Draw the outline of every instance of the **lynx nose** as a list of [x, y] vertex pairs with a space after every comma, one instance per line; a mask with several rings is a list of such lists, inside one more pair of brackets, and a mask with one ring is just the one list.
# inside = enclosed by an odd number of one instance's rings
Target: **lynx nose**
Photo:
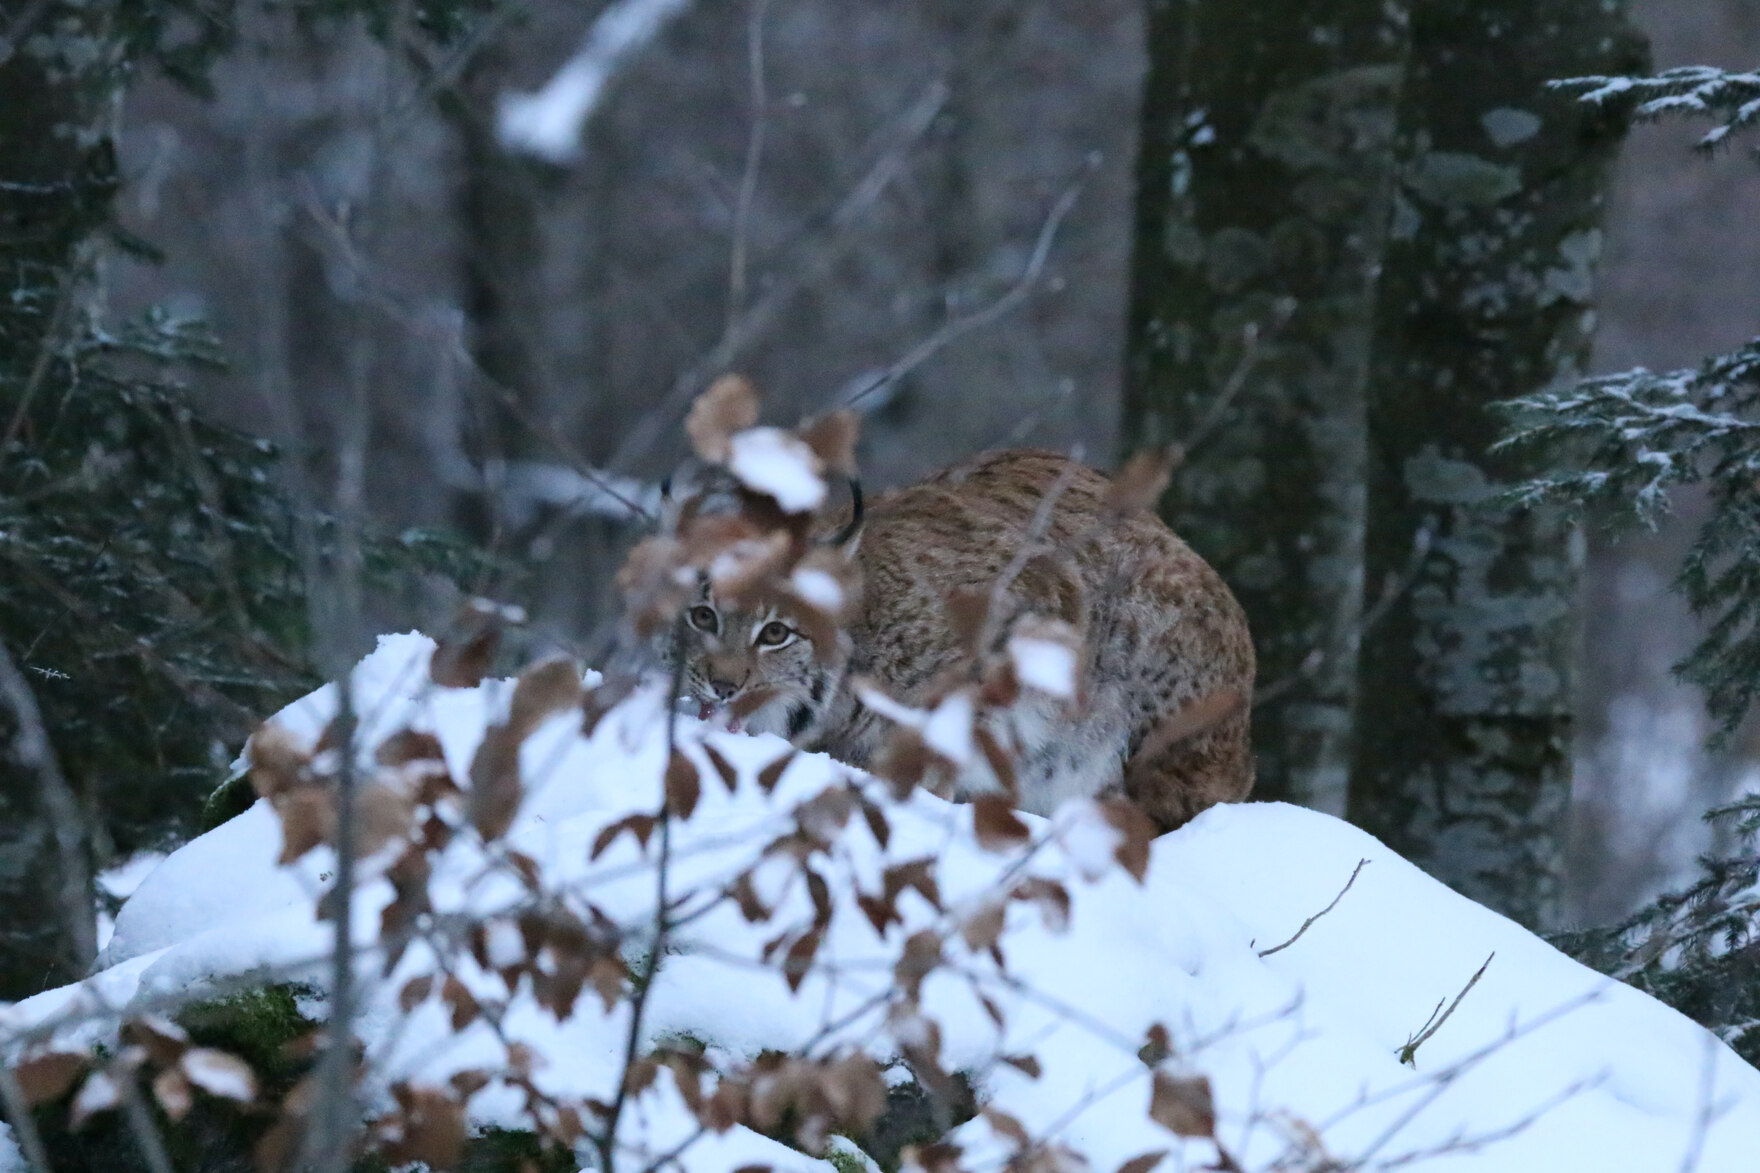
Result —
[[724, 703], [732, 697], [739, 689], [739, 684], [729, 681], [711, 678], [707, 682], [708, 688], [717, 701]]

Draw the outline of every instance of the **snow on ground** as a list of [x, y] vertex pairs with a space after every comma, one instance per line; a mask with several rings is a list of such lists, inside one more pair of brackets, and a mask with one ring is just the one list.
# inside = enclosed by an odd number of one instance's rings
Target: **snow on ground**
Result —
[[[726, 902], [681, 929], [656, 979], [644, 1032], [651, 1040], [687, 1035], [728, 1056], [797, 1048], [820, 1033], [890, 1059], [898, 1029], [873, 1002], [887, 992], [901, 941], [922, 927], [947, 927], [991, 897], [1000, 878], [1028, 875], [1066, 882], [1073, 900], [1067, 928], [1027, 902], [1007, 906], [1006, 971], [950, 933], [946, 965], [923, 982], [921, 1011], [940, 1022], [943, 1065], [973, 1073], [982, 1101], [1075, 1148], [1102, 1172], [1147, 1151], [1170, 1150], [1162, 1170], [1197, 1169], [1215, 1158], [1211, 1141], [1179, 1138], [1147, 1119], [1151, 1074], [1136, 1052], [1155, 1022], [1172, 1037], [1171, 1075], [1206, 1074], [1215, 1088], [1218, 1137], [1245, 1170], [1269, 1170], [1295, 1153], [1325, 1151], [1353, 1168], [1414, 1168], [1452, 1173], [1681, 1170], [1696, 1150], [1698, 1173], [1751, 1173], [1760, 1147], [1760, 1074], [1679, 1013], [1578, 965], [1521, 928], [1437, 883], [1359, 830], [1322, 814], [1274, 803], [1220, 807], [1156, 842], [1144, 884], [1109, 865], [1112, 833], [1090, 804], [1072, 804], [1050, 821], [1023, 816], [1044, 848], [990, 852], [978, 847], [971, 810], [918, 793], [905, 803], [881, 802], [892, 833], [884, 850], [859, 816], [840, 831], [827, 873], [837, 906], [816, 966], [796, 994], [756, 956], [779, 926], [807, 922], [812, 907], [796, 872], [779, 862], [754, 873], [757, 895], [781, 909], [773, 924], [750, 925]], [[0, 1030], [33, 1026], [96, 1004], [119, 1007], [272, 967], [320, 983], [328, 930], [312, 913], [331, 863], [327, 848], [279, 869], [280, 826], [264, 803], [167, 857], [122, 909], [98, 976], [0, 1011]], [[623, 835], [594, 862], [587, 857], [599, 831], [629, 812], [657, 808], [664, 748], [660, 702], [651, 692], [626, 701], [585, 738], [574, 716], [552, 717], [521, 748], [528, 793], [508, 841], [543, 864], [549, 885], [585, 895], [615, 921], [637, 930], [652, 919], [655, 848]], [[850, 773], [824, 757], [798, 756], [767, 797], [754, 778], [787, 749], [779, 739], [718, 732], [684, 718], [680, 738], [704, 777], [700, 807], [674, 830], [670, 892], [711, 891], [740, 873], [793, 819], [793, 809]], [[460, 780], [486, 725], [504, 714], [510, 683], [443, 691], [425, 685], [426, 639], [387, 636], [353, 676], [353, 696], [371, 738], [409, 724], [435, 733]], [[502, 1062], [502, 1045], [482, 1022], [454, 1036], [435, 998], [402, 1013], [396, 995], [409, 976], [436, 970], [428, 945], [414, 944], [386, 982], [371, 958], [360, 971], [370, 987], [360, 1026], [381, 1081], [409, 1076], [436, 1085], [456, 1070]], [[501, 1029], [548, 1057], [537, 1080], [551, 1091], [607, 1097], [617, 1077], [629, 1010], [586, 995], [562, 1024], [521, 990], [512, 996]], [[485, 915], [517, 905], [524, 889], [461, 835], [435, 864], [434, 907]], [[935, 859], [946, 915], [908, 894], [883, 941], [853, 904], [852, 887], [875, 891], [883, 867], [922, 857]], [[741, 1128], [686, 1148], [682, 1166], [707, 1172], [759, 1162], [790, 1170], [827, 1167]], [[665, 1072], [622, 1134], [627, 1143], [660, 1152], [696, 1129]], [[369, 947], [391, 888], [368, 859], [354, 920]], [[1491, 957], [1482, 977], [1407, 1068], [1394, 1055]], [[470, 1101], [475, 1122], [518, 1125], [517, 1096], [492, 1083]], [[315, 737], [336, 701], [322, 689], [281, 718], [304, 738]], [[448, 960], [482, 998], [506, 998], [506, 987], [463, 955]], [[701, 749], [706, 739], [739, 771], [739, 788], [728, 794]], [[1347, 893], [1294, 943], [1262, 957], [1336, 897], [1361, 860], [1368, 860]], [[982, 1117], [957, 1138], [979, 1154], [1002, 1150]], [[1036, 1080], [998, 1059], [1030, 1052], [1044, 1068]], [[974, 993], [980, 988], [1006, 1017], [999, 1029]]]

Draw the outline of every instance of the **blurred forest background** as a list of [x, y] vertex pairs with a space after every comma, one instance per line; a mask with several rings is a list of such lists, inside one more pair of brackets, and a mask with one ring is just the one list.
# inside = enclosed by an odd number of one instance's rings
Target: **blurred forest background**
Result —
[[[725, 368], [751, 375], [778, 421], [861, 398], [863, 476], [872, 489], [902, 483], [982, 448], [1018, 443], [1077, 450], [1102, 467], [1119, 460], [1147, 28], [1141, 0], [766, 0], [657, 3], [572, 135], [534, 121], [572, 81], [567, 68], [608, 4], [503, 3], [452, 31], [326, 19], [322, 6], [241, 5], [237, 45], [206, 70], [207, 93], [146, 68], [110, 117], [119, 153], [118, 242], [101, 250], [92, 315], [115, 325], [159, 307], [163, 327], [205, 320], [225, 361], [190, 377], [200, 415], [273, 442], [289, 459], [277, 474], [339, 517], [361, 515], [389, 534], [449, 528], [490, 550], [497, 564], [467, 562], [466, 584], [528, 607], [538, 640], [591, 653], [614, 610], [608, 575], [637, 531], [618, 495], [646, 500], [683, 451], [677, 424], [691, 395]], [[1613, 543], [1591, 529], [1582, 587], [1575, 749], [1561, 923], [1608, 923], [1688, 875], [1711, 834], [1699, 817], [1760, 769], [1760, 745], [1742, 737], [1711, 755], [1701, 698], [1667, 671], [1697, 639], [1695, 620], [1668, 588], [1685, 542], [1674, 525]], [[1760, 171], [1743, 151], [1693, 158], [1691, 131], [1665, 124], [1635, 127], [1618, 158], [1606, 213], [1592, 371], [1691, 366], [1760, 332], [1760, 238], [1728, 226], [1760, 223]], [[1654, 65], [1747, 65], [1760, 58], [1760, 9], [1747, 0], [1632, 0], [1629, 15], [1649, 39]], [[427, 592], [366, 590], [358, 629], [329, 636], [358, 653], [372, 632], [443, 621], [457, 600], [426, 578]]]

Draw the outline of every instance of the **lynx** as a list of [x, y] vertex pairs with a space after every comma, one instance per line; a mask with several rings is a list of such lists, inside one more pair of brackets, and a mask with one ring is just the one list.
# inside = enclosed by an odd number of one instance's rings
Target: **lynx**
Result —
[[[1119, 516], [1108, 502], [1109, 478], [1054, 453], [1011, 449], [979, 457], [882, 498], [868, 510], [849, 548], [861, 575], [861, 603], [838, 650], [819, 649], [782, 606], [751, 613], [723, 607], [706, 591], [685, 615], [682, 675], [685, 690], [706, 714], [725, 706], [744, 712], [748, 731], [780, 733], [798, 746], [865, 767], [876, 758], [891, 724], [862, 701], [850, 682], [866, 677], [905, 705], [923, 705], [944, 678], [972, 654], [949, 617], [947, 601], [961, 592], [986, 592], [1011, 569], [1015, 575], [987, 629], [999, 640], [1030, 616], [1067, 623], [1082, 640], [1081, 691], [1076, 702], [1028, 689], [1007, 712], [997, 738], [1014, 749], [1018, 807], [1045, 815], [1067, 798], [1125, 793], [1165, 830], [1178, 826], [1214, 803], [1244, 799], [1254, 783], [1247, 714], [1255, 659], [1243, 611], [1216, 572], [1150, 512]], [[1179, 715], [1218, 697], [1234, 698], [1192, 735], [1168, 741]], [[962, 774], [955, 797], [967, 797], [998, 785], [987, 767]], [[1028, 539], [1035, 548], [1017, 560]]]

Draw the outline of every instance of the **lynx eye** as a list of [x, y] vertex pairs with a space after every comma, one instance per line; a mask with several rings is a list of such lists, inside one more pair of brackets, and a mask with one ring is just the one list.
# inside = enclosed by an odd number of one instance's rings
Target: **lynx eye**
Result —
[[719, 628], [718, 615], [714, 608], [706, 605], [699, 605], [691, 607], [687, 614], [688, 622], [697, 630], [710, 634], [715, 634]]
[[761, 648], [779, 648], [791, 642], [797, 633], [781, 621], [769, 621], [760, 629], [754, 642]]

